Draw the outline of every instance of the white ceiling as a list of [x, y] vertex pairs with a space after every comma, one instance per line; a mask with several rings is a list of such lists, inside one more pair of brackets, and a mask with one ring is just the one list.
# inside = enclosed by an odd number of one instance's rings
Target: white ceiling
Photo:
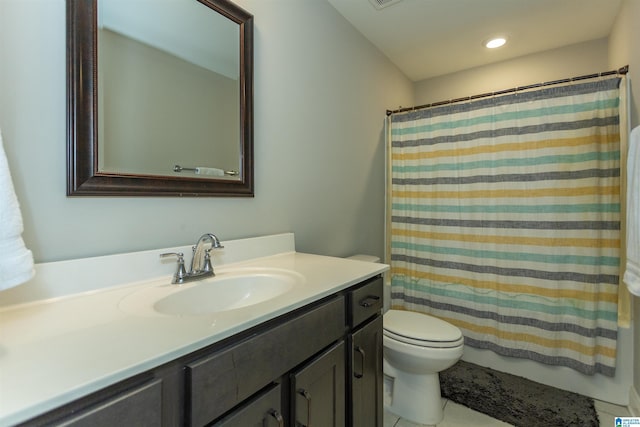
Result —
[[[379, 10], [375, 8], [369, 0], [326, 0], [407, 75], [413, 82], [474, 67], [573, 44], [608, 37], [622, 0], [401, 0]], [[485, 49], [481, 42], [494, 35], [507, 35], [509, 42], [504, 46], [494, 50]]]

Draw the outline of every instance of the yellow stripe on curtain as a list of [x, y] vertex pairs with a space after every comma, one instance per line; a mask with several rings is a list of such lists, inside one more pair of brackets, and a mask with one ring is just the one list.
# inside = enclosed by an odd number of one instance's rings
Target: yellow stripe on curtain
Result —
[[489, 147], [476, 147], [428, 152], [400, 153], [393, 153], [393, 160], [406, 160], [429, 159], [454, 156], [453, 157], [477, 154], [495, 153], [499, 153], [507, 151], [529, 151], [557, 147], [573, 147], [591, 145], [595, 143], [602, 144], [619, 144], [620, 135], [617, 133], [610, 135], [601, 135], [597, 138], [590, 136], [575, 138], [567, 138], [536, 141], [530, 141], [519, 143], [513, 143], [499, 144]]

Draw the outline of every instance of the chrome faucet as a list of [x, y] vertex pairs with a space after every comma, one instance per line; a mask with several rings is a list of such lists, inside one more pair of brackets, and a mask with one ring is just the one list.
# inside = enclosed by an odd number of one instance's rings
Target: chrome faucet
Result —
[[211, 261], [211, 257], [210, 253], [211, 249], [224, 248], [215, 234], [207, 233], [200, 237], [196, 245], [191, 248], [193, 252], [190, 270], [187, 272], [184, 265], [184, 257], [183, 253], [164, 253], [159, 256], [162, 258], [172, 256], [177, 257], [178, 266], [172, 280], [172, 284], [180, 284], [191, 281], [198, 280], [215, 275]]
[[191, 265], [191, 274], [211, 272], [211, 275], [214, 275], [210, 257], [210, 250], [218, 248], [223, 248], [218, 238], [214, 234], [206, 233], [200, 237], [195, 246], [193, 246], [193, 255]]

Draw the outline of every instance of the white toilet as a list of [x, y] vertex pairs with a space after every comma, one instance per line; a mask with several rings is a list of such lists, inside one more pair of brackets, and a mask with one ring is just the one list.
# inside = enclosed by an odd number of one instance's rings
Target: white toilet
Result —
[[443, 419], [439, 379], [439, 372], [454, 365], [462, 356], [464, 340], [462, 333], [458, 328], [444, 321], [422, 313], [396, 310], [388, 310], [383, 317], [383, 333], [385, 388], [385, 407], [391, 412], [405, 419], [421, 424], [434, 425]]
[[[400, 417], [421, 424], [434, 425], [441, 421], [443, 417], [439, 379], [439, 373], [455, 364], [463, 356], [464, 339], [462, 333], [458, 328], [443, 320], [421, 313], [388, 309], [390, 302], [390, 286], [385, 286], [384, 294], [383, 339], [383, 368], [385, 377], [384, 404], [386, 409]], [[367, 255], [355, 255], [347, 258], [370, 262], [380, 262], [378, 257]]]

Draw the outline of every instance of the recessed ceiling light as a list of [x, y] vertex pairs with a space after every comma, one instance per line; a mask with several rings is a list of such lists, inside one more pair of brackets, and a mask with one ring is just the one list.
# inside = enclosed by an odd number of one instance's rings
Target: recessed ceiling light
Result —
[[496, 37], [488, 40], [483, 43], [486, 48], [492, 49], [497, 48], [502, 46], [507, 42], [506, 38], [502, 37]]

